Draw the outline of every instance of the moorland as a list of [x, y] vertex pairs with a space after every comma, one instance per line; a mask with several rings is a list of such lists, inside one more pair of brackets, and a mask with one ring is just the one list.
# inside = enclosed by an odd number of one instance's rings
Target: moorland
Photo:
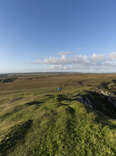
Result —
[[[116, 156], [116, 102], [115, 98], [116, 92], [116, 74], [92, 74], [70, 73], [56, 73], [34, 74], [8, 74], [0, 77], [0, 156]], [[62, 91], [60, 93], [57, 89], [58, 87], [62, 87]]]

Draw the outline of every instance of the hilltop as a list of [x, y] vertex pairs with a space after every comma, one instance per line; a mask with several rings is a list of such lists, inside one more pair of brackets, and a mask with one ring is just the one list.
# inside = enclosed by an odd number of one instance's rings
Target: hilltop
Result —
[[[116, 86], [116, 74], [77, 74], [75, 73], [69, 74], [62, 73], [64, 74], [45, 74], [35, 75], [30, 74], [24, 75], [8, 75], [4, 77], [0, 78], [0, 147], [0, 156], [94, 156], [116, 156], [116, 108], [115, 104]], [[58, 86], [64, 88], [60, 94], [57, 90]]]

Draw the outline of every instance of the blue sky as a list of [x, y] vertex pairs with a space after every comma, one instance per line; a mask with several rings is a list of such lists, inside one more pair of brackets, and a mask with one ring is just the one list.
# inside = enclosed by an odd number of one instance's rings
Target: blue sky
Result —
[[114, 0], [48, 0], [1, 0], [0, 3], [0, 73], [11, 72], [28, 72], [51, 71], [71, 71], [94, 72], [115, 72], [116, 60], [116, 1]]

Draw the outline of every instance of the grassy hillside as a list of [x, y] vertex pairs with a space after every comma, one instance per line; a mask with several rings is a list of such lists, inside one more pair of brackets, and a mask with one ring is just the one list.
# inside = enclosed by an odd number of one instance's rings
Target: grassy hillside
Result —
[[[99, 95], [95, 93], [96, 87], [101, 87], [104, 89], [103, 83], [105, 82], [106, 85], [110, 86], [110, 91], [115, 89], [115, 85], [116, 75], [110, 74], [105, 74], [101, 75], [97, 74], [71, 74], [67, 75], [63, 74], [64, 75], [50, 75], [30, 76], [32, 75], [17, 77], [16, 80], [9, 83], [4, 83], [0, 82], [0, 156], [116, 156], [116, 122], [115, 117], [116, 111], [114, 107], [109, 104], [106, 100], [102, 99]], [[92, 102], [96, 107], [91, 107], [86, 105], [78, 99], [83, 98], [90, 98]], [[58, 93], [56, 87], [63, 87], [62, 93]]]

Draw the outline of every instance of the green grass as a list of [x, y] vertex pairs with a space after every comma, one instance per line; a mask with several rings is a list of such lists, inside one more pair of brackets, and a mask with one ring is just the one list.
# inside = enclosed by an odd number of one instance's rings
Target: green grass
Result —
[[[111, 111], [115, 113], [111, 106], [108, 105], [107, 101], [102, 100], [98, 95], [93, 92], [97, 85], [102, 82], [99, 80], [93, 79], [94, 74], [92, 78], [95, 84], [90, 85], [91, 76], [87, 76], [87, 80], [83, 80], [84, 78], [77, 75], [77, 77], [73, 77], [69, 75], [70, 78], [67, 76], [61, 81], [62, 76], [57, 78], [56, 76], [45, 77], [45, 82], [50, 79], [58, 80], [57, 83], [50, 87], [48, 82], [48, 86], [44, 87], [44, 82], [41, 87], [34, 86], [31, 88], [26, 87], [24, 83], [24, 88], [17, 87], [14, 89], [12, 85], [17, 86], [20, 80], [16, 80], [15, 84], [6, 84], [9, 86], [4, 86], [4, 90], [0, 90], [0, 108], [2, 109], [0, 112], [0, 156], [116, 156], [116, 120], [112, 118], [113, 117], [106, 112]], [[91, 100], [97, 104], [97, 108], [94, 110], [86, 107], [81, 103], [76, 100], [76, 97], [80, 96], [89, 96], [91, 90]], [[59, 82], [59, 86], [64, 84], [63, 92], [59, 94], [56, 89], [58, 85]], [[79, 86], [81, 79], [81, 77], [83, 81], [83, 85]], [[114, 74], [111, 78], [107, 77], [107, 80], [114, 79]], [[37, 85], [40, 80], [40, 76], [37, 82]], [[26, 81], [34, 81], [32, 79]], [[68, 79], [72, 80], [68, 83]]]

